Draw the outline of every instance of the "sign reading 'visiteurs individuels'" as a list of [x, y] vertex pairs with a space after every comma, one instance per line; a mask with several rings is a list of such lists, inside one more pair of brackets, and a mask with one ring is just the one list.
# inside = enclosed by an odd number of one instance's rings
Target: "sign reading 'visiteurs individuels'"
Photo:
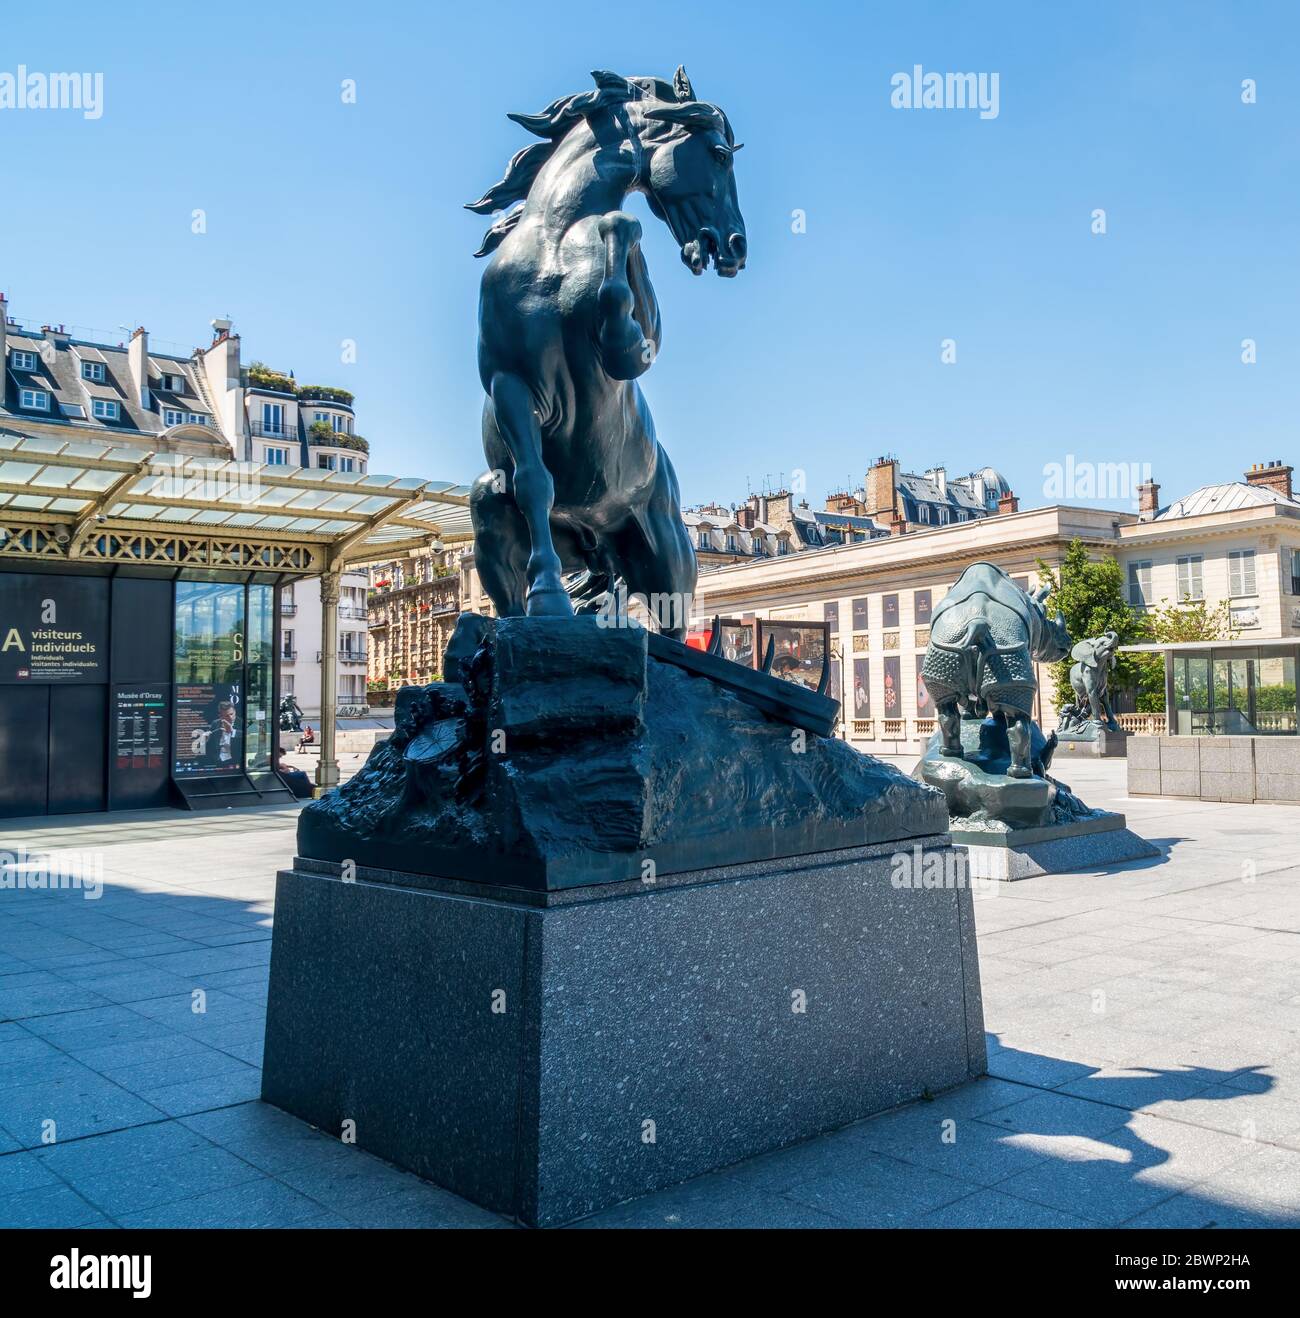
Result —
[[0, 684], [96, 683], [106, 680], [108, 624], [108, 597], [102, 580], [29, 574], [1, 574], [0, 579]]

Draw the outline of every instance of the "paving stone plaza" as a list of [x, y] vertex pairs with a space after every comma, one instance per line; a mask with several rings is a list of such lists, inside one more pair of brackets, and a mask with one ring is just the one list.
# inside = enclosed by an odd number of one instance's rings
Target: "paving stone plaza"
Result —
[[[1124, 797], [1124, 761], [1072, 762], [1063, 775], [1097, 805], [1126, 812], [1131, 827], [1160, 847], [1161, 857], [1099, 873], [1033, 877], [975, 898], [989, 1056], [986, 1079], [596, 1214], [578, 1227], [1262, 1227], [1300, 1224], [1300, 867], [1293, 852], [1300, 808]], [[6, 824], [0, 851], [82, 852], [87, 877], [102, 876], [102, 895], [19, 887], [0, 889], [0, 1225], [7, 1227], [507, 1227], [512, 1224], [259, 1102], [275, 871], [293, 857], [295, 807], [198, 816], [169, 811]]]

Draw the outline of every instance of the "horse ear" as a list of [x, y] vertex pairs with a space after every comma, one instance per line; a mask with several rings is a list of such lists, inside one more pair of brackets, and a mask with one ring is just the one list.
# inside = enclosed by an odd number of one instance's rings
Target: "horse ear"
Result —
[[642, 91], [627, 79], [615, 73], [604, 70], [592, 70], [591, 75], [601, 93], [605, 93], [605, 103], [614, 100], [635, 100], [641, 97]]
[[680, 103], [650, 110], [645, 113], [645, 119], [679, 125], [691, 130], [706, 131], [714, 129], [725, 132], [725, 123], [717, 110], [705, 103], [697, 101]]
[[697, 99], [696, 95], [683, 65], [679, 65], [675, 72], [673, 79], [673, 87], [677, 100], [681, 102], [693, 101]]

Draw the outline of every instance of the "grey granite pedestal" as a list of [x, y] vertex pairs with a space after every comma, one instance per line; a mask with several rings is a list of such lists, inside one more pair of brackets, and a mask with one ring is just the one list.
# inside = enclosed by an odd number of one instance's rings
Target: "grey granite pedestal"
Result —
[[[301, 859], [278, 877], [262, 1098], [331, 1133], [353, 1132], [358, 1145], [472, 1200], [530, 1225], [559, 1225], [621, 1201], [840, 1126], [984, 1073], [986, 1060], [971, 894], [965, 887], [900, 886], [893, 843], [675, 874], [650, 884], [633, 881], [541, 891], [435, 878], [360, 867], [349, 882], [337, 862]], [[910, 855], [951, 850], [945, 837], [903, 843]]]
[[972, 879], [1010, 882], [1046, 874], [1085, 872], [1139, 860], [1152, 860], [1162, 855], [1159, 849], [1127, 828], [1124, 814], [1096, 811], [1091, 817], [1037, 828], [1004, 828], [996, 821], [974, 826], [968, 821], [954, 821], [950, 835], [953, 842], [966, 848], [968, 872]]
[[1121, 729], [1109, 729], [1093, 726], [1082, 732], [1057, 732], [1058, 742], [1055, 751], [1055, 757], [1077, 757], [1126, 758], [1129, 734]]

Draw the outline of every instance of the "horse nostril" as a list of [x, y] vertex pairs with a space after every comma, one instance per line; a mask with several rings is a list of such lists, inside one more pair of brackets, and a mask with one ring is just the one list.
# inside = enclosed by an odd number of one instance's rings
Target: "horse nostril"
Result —
[[732, 254], [738, 261], [745, 261], [747, 254], [747, 242], [745, 236], [740, 233], [733, 233], [729, 236], [728, 245]]

